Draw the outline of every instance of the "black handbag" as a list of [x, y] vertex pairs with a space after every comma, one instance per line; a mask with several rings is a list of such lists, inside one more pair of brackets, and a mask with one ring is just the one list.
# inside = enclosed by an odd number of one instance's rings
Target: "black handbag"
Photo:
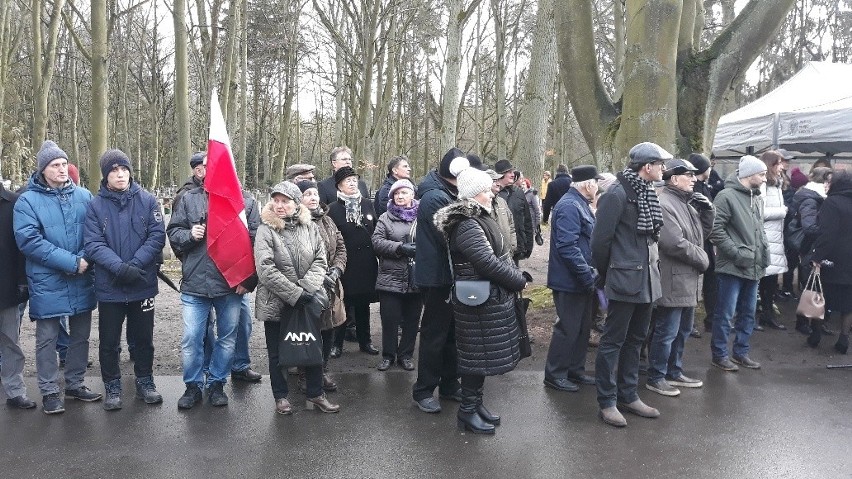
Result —
[[290, 309], [289, 317], [282, 317], [278, 348], [278, 365], [282, 368], [291, 367], [318, 366], [323, 364], [322, 345], [322, 339], [320, 334], [319, 321], [322, 310], [321, 302], [314, 301], [305, 305]]
[[453, 291], [453, 296], [456, 302], [464, 305], [473, 307], [482, 305], [488, 300], [490, 293], [490, 281], [484, 280], [458, 280], [454, 282]]

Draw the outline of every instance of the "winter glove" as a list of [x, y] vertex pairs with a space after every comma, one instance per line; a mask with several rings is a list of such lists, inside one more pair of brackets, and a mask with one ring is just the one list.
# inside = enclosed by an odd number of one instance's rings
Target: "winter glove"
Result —
[[533, 278], [530, 273], [529, 273], [526, 271], [522, 271], [522, 275], [526, 281], [526, 282], [530, 283], [533, 282]]
[[694, 207], [699, 210], [712, 210], [713, 206], [712, 202], [704, 195], [698, 192], [693, 192], [691, 202]]
[[397, 250], [398, 253], [404, 256], [412, 258], [415, 257], [416, 248], [415, 243], [402, 243]]
[[313, 293], [306, 291], [308, 290], [303, 290], [302, 294], [301, 294], [296, 303], [296, 306], [304, 306], [315, 300]]
[[141, 269], [127, 264], [123, 264], [119, 269], [117, 276], [118, 284], [131, 284], [137, 282], [143, 281], [144, 279]]
[[333, 290], [338, 280], [341, 275], [340, 269], [336, 267], [332, 267], [324, 277], [324, 286], [329, 289]]

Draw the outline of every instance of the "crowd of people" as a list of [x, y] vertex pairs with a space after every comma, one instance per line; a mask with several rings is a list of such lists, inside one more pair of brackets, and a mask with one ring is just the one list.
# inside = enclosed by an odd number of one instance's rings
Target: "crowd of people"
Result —
[[[317, 182], [314, 164], [292, 164], [262, 206], [245, 192], [245, 223], [253, 249], [255, 274], [235, 285], [228, 282], [208, 249], [207, 154], [199, 151], [188, 160], [193, 173], [172, 200], [168, 225], [156, 198], [134, 181], [132, 163], [123, 151], [110, 149], [101, 156], [102, 183], [96, 197], [75, 184], [66, 153], [50, 140], [37, 153], [37, 169], [17, 194], [0, 186], [0, 249], [14, 273], [0, 278], [0, 375], [10, 407], [35, 408], [22, 379], [24, 357], [18, 334], [26, 303], [36, 327], [36, 366], [43, 413], [63, 413], [65, 398], [101, 403], [107, 411], [122, 409], [122, 385], [119, 359], [123, 327], [134, 364], [135, 397], [148, 404], [162, 403], [153, 373], [155, 301], [166, 240], [181, 263], [180, 293], [183, 321], [181, 354], [185, 391], [176, 406], [190, 410], [205, 399], [215, 407], [229, 404], [224, 385], [230, 380], [260, 382], [263, 376], [252, 369], [248, 345], [255, 319], [263, 325], [275, 411], [286, 416], [294, 411], [288, 377], [294, 375], [307, 408], [335, 414], [342, 408], [327, 394], [337, 390], [328, 362], [343, 355], [346, 338], [357, 341], [360, 352], [377, 356], [376, 370], [416, 370], [411, 399], [425, 413], [440, 413], [443, 400], [458, 402], [458, 427], [476, 433], [493, 434], [502, 419], [483, 404], [485, 377], [510, 372], [521, 359], [525, 336], [520, 294], [533, 278], [518, 267], [542, 241], [540, 225], [551, 226], [547, 285], [552, 291], [557, 314], [544, 370], [544, 386], [561, 391], [578, 391], [582, 385], [596, 386], [600, 419], [619, 428], [627, 424], [622, 411], [653, 419], [661, 413], [638, 397], [641, 358], [647, 350], [647, 390], [669, 397], [704, 384], [684, 374], [684, 345], [688, 337], [702, 335], [693, 325], [699, 300], [705, 304], [704, 330], [712, 332], [711, 363], [726, 371], [762, 366], [750, 356], [749, 338], [756, 328], [786, 329], [773, 301], [795, 299], [792, 270], [798, 266], [800, 287], [813, 268], [821, 270], [830, 310], [842, 316], [836, 350], [846, 354], [852, 317], [852, 255], [842, 236], [852, 228], [852, 181], [847, 171], [814, 166], [807, 176], [795, 168], [787, 177], [788, 154], [780, 149], [742, 158], [735, 173], [723, 181], [701, 153], [679, 160], [655, 143], [640, 143], [630, 150], [627, 167], [616, 174], [600, 173], [595, 166], [557, 167], [553, 180], [546, 171], [538, 188], [505, 158], [488, 167], [478, 156], [453, 148], [416, 184], [407, 157], [393, 157], [387, 164], [387, 177], [373, 198], [353, 166], [352, 150], [342, 145], [329, 153], [331, 175]], [[316, 329], [314, 357], [296, 360], [283, 338], [303, 318]], [[104, 393], [95, 392], [85, 384], [92, 314], [98, 308], [99, 359]], [[829, 330], [823, 322], [800, 317], [795, 324], [814, 348]], [[593, 374], [585, 370], [594, 317], [605, 316]], [[380, 349], [373, 344], [369, 305], [378, 302], [382, 329]]]

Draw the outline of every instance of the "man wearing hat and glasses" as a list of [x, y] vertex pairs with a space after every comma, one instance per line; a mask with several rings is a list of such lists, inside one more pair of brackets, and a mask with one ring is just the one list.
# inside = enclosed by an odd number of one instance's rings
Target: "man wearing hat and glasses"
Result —
[[596, 359], [596, 381], [600, 411], [599, 416], [605, 423], [617, 427], [626, 427], [626, 420], [616, 406], [641, 417], [656, 418], [660, 414], [657, 409], [647, 406], [638, 396], [638, 376], [640, 349], [647, 335], [653, 304], [662, 294], [661, 290], [657, 243], [663, 223], [662, 211], [652, 182], [660, 181], [665, 170], [664, 162], [672, 159], [672, 155], [660, 146], [650, 142], [643, 142], [633, 147], [629, 153], [630, 160], [626, 168], [616, 176], [618, 181], [599, 200], [595, 228], [592, 235], [592, 255], [609, 301], [608, 312]]
[[697, 169], [690, 162], [680, 159], [667, 160], [663, 178], [666, 184], [657, 191], [663, 215], [663, 226], [661, 230], [659, 244], [662, 297], [657, 300], [654, 315], [654, 329], [649, 348], [649, 364], [646, 388], [663, 396], [676, 396], [681, 393], [675, 386], [697, 388], [703, 386], [700, 380], [690, 378], [683, 374], [682, 359], [686, 339], [691, 333], [699, 292], [701, 275], [709, 265], [709, 258], [703, 247], [704, 237], [708, 236], [712, 227], [714, 212], [712, 203], [703, 195], [693, 191]]
[[593, 385], [596, 379], [585, 374], [586, 351], [590, 333], [596, 297], [595, 284], [598, 274], [592, 265], [591, 237], [596, 222], [590, 206], [598, 191], [597, 181], [601, 178], [594, 165], [576, 166], [571, 172], [573, 181], [568, 192], [564, 194], [554, 207], [551, 224], [550, 256], [548, 266], [547, 285], [552, 291], [557, 313], [545, 367], [544, 385], [557, 390], [573, 392], [579, 389], [578, 384]]

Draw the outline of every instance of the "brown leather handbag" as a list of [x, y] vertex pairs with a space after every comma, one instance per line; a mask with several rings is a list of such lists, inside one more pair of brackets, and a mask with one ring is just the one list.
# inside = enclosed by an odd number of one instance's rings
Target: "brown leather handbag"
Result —
[[799, 315], [812, 320], [820, 320], [824, 319], [825, 313], [825, 306], [826, 304], [820, 277], [820, 273], [818, 268], [814, 268], [810, 274], [801, 293], [796, 312]]

